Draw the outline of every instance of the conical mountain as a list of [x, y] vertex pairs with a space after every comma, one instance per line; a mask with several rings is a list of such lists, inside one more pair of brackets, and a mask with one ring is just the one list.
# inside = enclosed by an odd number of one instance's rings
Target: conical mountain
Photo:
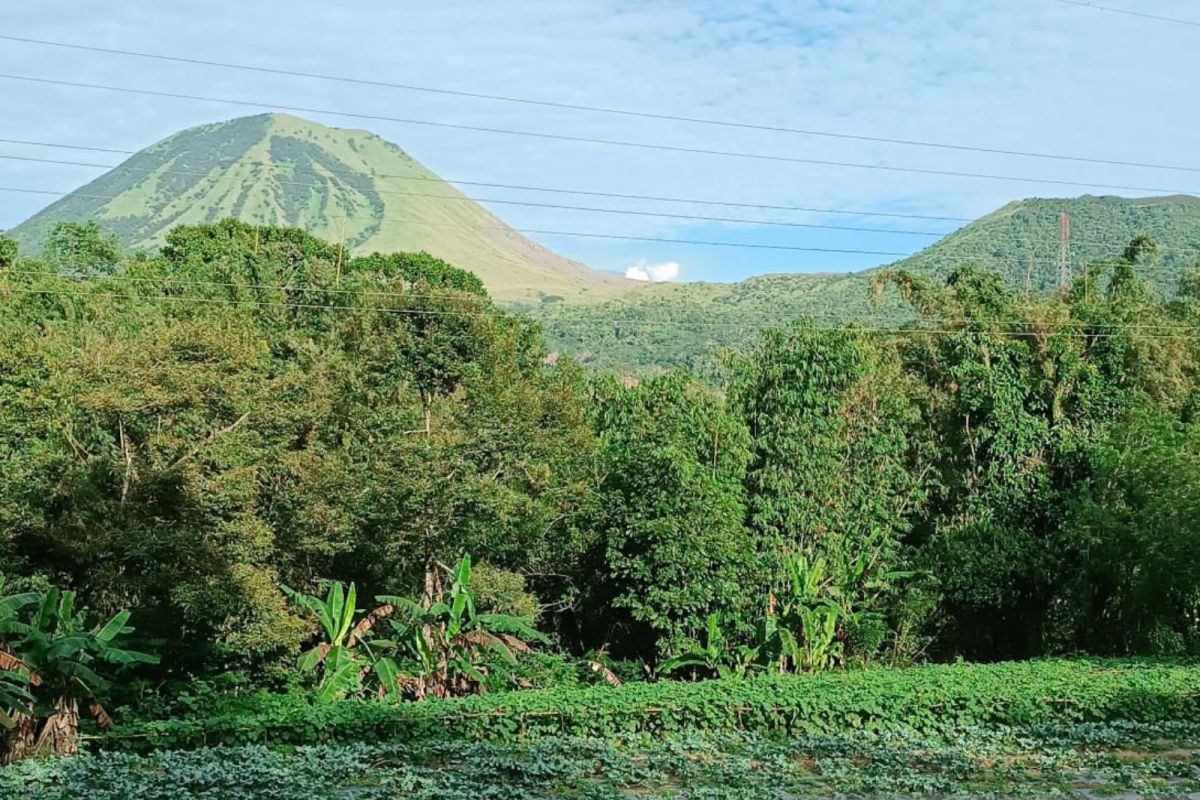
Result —
[[9, 232], [26, 248], [34, 249], [57, 221], [95, 221], [131, 248], [155, 248], [173, 226], [234, 217], [250, 223], [296, 226], [358, 253], [424, 250], [476, 273], [499, 301], [535, 300], [540, 296], [606, 295], [626, 282], [562, 257], [518, 233], [393, 144], [368, 131], [331, 128], [286, 114], [264, 114], [186, 129], [141, 151], [109, 172], [53, 204]]

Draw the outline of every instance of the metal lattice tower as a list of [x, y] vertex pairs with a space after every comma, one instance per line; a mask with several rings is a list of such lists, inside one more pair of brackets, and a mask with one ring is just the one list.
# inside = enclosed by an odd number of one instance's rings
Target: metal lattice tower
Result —
[[1068, 213], [1064, 212], [1060, 214], [1059, 249], [1059, 282], [1060, 288], [1065, 289], [1070, 285], [1071, 277], [1070, 245], [1071, 229], [1071, 219]]

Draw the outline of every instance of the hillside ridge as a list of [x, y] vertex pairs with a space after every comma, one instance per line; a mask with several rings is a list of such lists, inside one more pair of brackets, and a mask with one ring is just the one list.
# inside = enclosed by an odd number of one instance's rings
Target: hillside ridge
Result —
[[536, 300], [543, 296], [607, 295], [626, 287], [626, 281], [561, 256], [526, 237], [433, 173], [400, 147], [366, 130], [333, 128], [287, 114], [272, 113], [210, 123], [180, 131], [136, 153], [115, 168], [54, 203], [10, 231], [26, 251], [34, 252], [56, 222], [93, 220], [116, 235], [127, 249], [155, 249], [171, 227], [233, 217], [249, 223], [297, 226], [358, 253], [424, 250], [478, 274], [493, 295], [500, 301]]
[[1117, 258], [1134, 235], [1147, 234], [1159, 246], [1159, 255], [1142, 269], [1145, 279], [1161, 293], [1173, 294], [1184, 271], [1200, 263], [1200, 198], [1185, 195], [1139, 198], [1084, 196], [1076, 198], [1032, 198], [1013, 201], [966, 225], [910, 257], [885, 265], [854, 273], [765, 274], [736, 283], [654, 284], [639, 292], [595, 302], [562, 303], [531, 310], [543, 323], [552, 348], [606, 369], [641, 373], [674, 366], [703, 370], [711, 368], [716, 349], [739, 346], [755, 331], [800, 316], [812, 316], [823, 324], [856, 320], [891, 326], [904, 314], [894, 298], [879, 306], [870, 289], [870, 276], [882, 269], [902, 269], [941, 282], [954, 270], [968, 265], [1000, 272], [1010, 284], [1044, 292], [1056, 286], [1059, 279], [1059, 215], [1066, 211], [1072, 218], [1072, 238], [1068, 256], [1072, 274], [1079, 275], [1087, 264]]

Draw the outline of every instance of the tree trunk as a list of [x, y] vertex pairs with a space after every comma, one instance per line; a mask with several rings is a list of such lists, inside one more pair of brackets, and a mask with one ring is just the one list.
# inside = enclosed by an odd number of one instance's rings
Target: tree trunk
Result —
[[[430, 556], [426, 562], [422, 600], [422, 607], [427, 613], [434, 604], [442, 599], [443, 588], [436, 560]], [[439, 654], [439, 664], [432, 674], [422, 676], [421, 696], [430, 694], [438, 698], [444, 698], [448, 696], [444, 686], [445, 664], [445, 652]], [[429, 651], [434, 652], [438, 650], [437, 644], [438, 638], [433, 626], [427, 623], [422, 626], [421, 635]]]
[[51, 753], [58, 756], [71, 756], [78, 753], [79, 712], [77, 698], [62, 696], [55, 703], [55, 713], [44, 722], [35, 747], [38, 753]]
[[31, 716], [18, 713], [12, 715], [15, 724], [14, 728], [8, 733], [4, 741], [4, 746], [0, 754], [0, 764], [10, 764], [33, 753], [35, 749], [37, 726], [37, 720]]

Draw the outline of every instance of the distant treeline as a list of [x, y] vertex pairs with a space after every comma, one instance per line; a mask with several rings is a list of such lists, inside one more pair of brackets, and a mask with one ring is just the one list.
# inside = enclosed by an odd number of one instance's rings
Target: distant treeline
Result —
[[1141, 279], [1154, 244], [1138, 239], [1064, 291], [1044, 295], [1013, 290], [996, 274], [960, 267], [936, 285], [904, 272], [879, 273], [876, 288], [912, 310], [902, 331], [799, 320], [770, 329], [721, 361], [719, 385], [679, 371], [636, 382], [586, 372], [566, 357], [549, 360], [537, 323], [495, 307], [474, 275], [421, 253], [353, 257], [300, 231], [227, 222], [176, 229], [158, 254], [125, 257], [91, 225], [59, 225], [38, 260], [22, 259], [10, 242], [0, 247], [0, 565], [12, 588], [66, 585], [98, 613], [136, 607], [138, 634], [156, 642], [164, 664], [196, 670], [291, 662], [313, 629], [280, 588], [316, 591], [324, 580], [355, 581], [361, 594], [419, 594], [430, 565], [475, 558], [477, 597], [502, 612], [530, 615], [569, 652], [595, 649], [655, 663], [721, 640], [732, 654], [792, 597], [814, 665], [964, 656], [986, 660], [1054, 653], [1182, 653], [1200, 646], [1200, 277], [1186, 275], [1177, 298], [1158, 298]]

